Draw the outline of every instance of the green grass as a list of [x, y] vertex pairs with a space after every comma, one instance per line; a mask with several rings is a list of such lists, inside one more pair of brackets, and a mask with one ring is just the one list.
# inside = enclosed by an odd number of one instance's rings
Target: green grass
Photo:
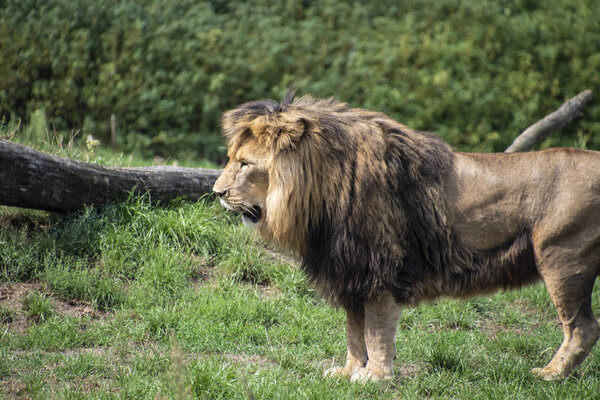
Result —
[[[325, 303], [306, 282], [298, 268], [265, 248], [238, 220], [209, 198], [195, 204], [183, 203], [155, 209], [143, 198], [108, 206], [99, 212], [88, 208], [70, 216], [0, 207], [0, 218], [10, 214], [17, 223], [0, 226], [0, 398], [69, 399], [103, 398], [167, 399], [336, 399], [359, 398], [382, 399], [503, 399], [587, 399], [600, 398], [600, 347], [596, 347], [572, 377], [562, 382], [544, 382], [531, 375], [530, 369], [547, 363], [563, 338], [552, 304], [542, 285], [463, 302], [444, 300], [404, 311], [396, 341], [398, 357], [394, 363], [395, 377], [391, 382], [361, 385], [342, 379], [325, 379], [322, 372], [334, 363], [342, 363], [345, 356], [345, 316]], [[594, 310], [600, 311], [600, 289], [597, 284], [594, 296]]]
[[207, 160], [199, 160], [190, 154], [184, 157], [176, 159], [169, 157], [149, 157], [148, 152], [134, 151], [128, 154], [118, 151], [112, 151], [108, 145], [103, 145], [85, 132], [77, 131], [67, 132], [55, 130], [53, 125], [48, 122], [44, 115], [37, 111], [30, 116], [28, 124], [22, 124], [20, 120], [16, 121], [8, 121], [0, 116], [0, 138], [33, 147], [38, 150], [48, 152], [60, 157], [64, 157], [111, 167], [134, 167], [154, 165], [163, 165], [196, 168], [219, 168], [215, 163]]
[[0, 305], [0, 323], [9, 323], [13, 322], [14, 311], [11, 310], [5, 306], [1, 304]]
[[55, 312], [49, 299], [44, 295], [39, 294], [34, 292], [31, 292], [24, 297], [22, 303], [22, 308], [26, 313], [28, 318], [32, 320], [37, 323], [40, 322], [45, 322], [55, 315]]

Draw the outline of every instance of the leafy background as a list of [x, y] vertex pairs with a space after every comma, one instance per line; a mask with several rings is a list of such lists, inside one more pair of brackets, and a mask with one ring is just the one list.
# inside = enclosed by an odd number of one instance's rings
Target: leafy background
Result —
[[[264, 97], [279, 99], [291, 83], [301, 94], [310, 93], [323, 97], [335, 96], [355, 106], [380, 110], [415, 128], [436, 132], [460, 150], [502, 151], [521, 130], [558, 107], [564, 100], [587, 88], [599, 93], [600, 47], [600, 2], [592, 0], [537, 1], [459, 0], [387, 0], [366, 2], [295, 0], [282, 1], [110, 0], [0, 0], [0, 116], [5, 123], [43, 118], [58, 131], [80, 130], [108, 143], [110, 114], [118, 116], [120, 148], [124, 151], [138, 150], [147, 155], [168, 156], [185, 153], [218, 161], [223, 153], [219, 132], [220, 113], [240, 103]], [[600, 104], [587, 106], [584, 117], [547, 141], [541, 146], [570, 145], [600, 149]]]

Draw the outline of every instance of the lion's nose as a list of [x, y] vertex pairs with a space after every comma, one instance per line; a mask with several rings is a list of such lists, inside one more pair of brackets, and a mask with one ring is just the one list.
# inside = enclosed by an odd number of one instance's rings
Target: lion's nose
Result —
[[222, 190], [224, 191], [215, 190], [213, 187], [213, 191], [218, 197], [222, 197], [226, 195], [227, 194], [227, 190]]

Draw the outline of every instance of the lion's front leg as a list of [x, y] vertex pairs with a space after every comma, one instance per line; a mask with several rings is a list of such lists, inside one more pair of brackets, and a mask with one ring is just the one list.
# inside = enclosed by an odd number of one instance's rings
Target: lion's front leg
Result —
[[334, 367], [327, 370], [324, 375], [335, 376], [351, 376], [359, 369], [365, 366], [367, 362], [367, 348], [365, 342], [365, 322], [364, 308], [358, 309], [346, 309], [347, 319], [347, 345], [348, 349], [346, 365], [342, 367]]
[[391, 294], [384, 294], [366, 302], [365, 307], [365, 329], [364, 333], [366, 348], [367, 346], [368, 360], [366, 366], [358, 369], [351, 375], [351, 381], [365, 382], [368, 381], [378, 381], [386, 379], [391, 379], [393, 375], [392, 368], [392, 364], [395, 357], [395, 336], [401, 309]]

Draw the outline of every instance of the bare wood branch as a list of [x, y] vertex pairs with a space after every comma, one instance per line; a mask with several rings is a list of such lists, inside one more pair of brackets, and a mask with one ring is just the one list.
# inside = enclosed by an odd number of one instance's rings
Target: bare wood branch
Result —
[[124, 200], [132, 192], [140, 194], [149, 193], [151, 200], [166, 203], [176, 198], [184, 198], [195, 200], [210, 192], [214, 183], [220, 174], [220, 170], [167, 167], [110, 168], [49, 155], [16, 143], [0, 140], [0, 204], [19, 207], [55, 211], [70, 211], [80, 209], [85, 205], [100, 206], [110, 201]]
[[545, 139], [550, 133], [563, 127], [573, 119], [581, 115], [581, 110], [585, 104], [591, 100], [593, 96], [592, 91], [588, 89], [580, 93], [567, 101], [558, 109], [529, 127], [521, 133], [505, 151], [506, 153], [526, 151], [529, 150], [538, 143]]
[[117, 120], [115, 114], [112, 114], [110, 119], [111, 133], [111, 148], [114, 152], [116, 150], [116, 146], [117, 126]]

